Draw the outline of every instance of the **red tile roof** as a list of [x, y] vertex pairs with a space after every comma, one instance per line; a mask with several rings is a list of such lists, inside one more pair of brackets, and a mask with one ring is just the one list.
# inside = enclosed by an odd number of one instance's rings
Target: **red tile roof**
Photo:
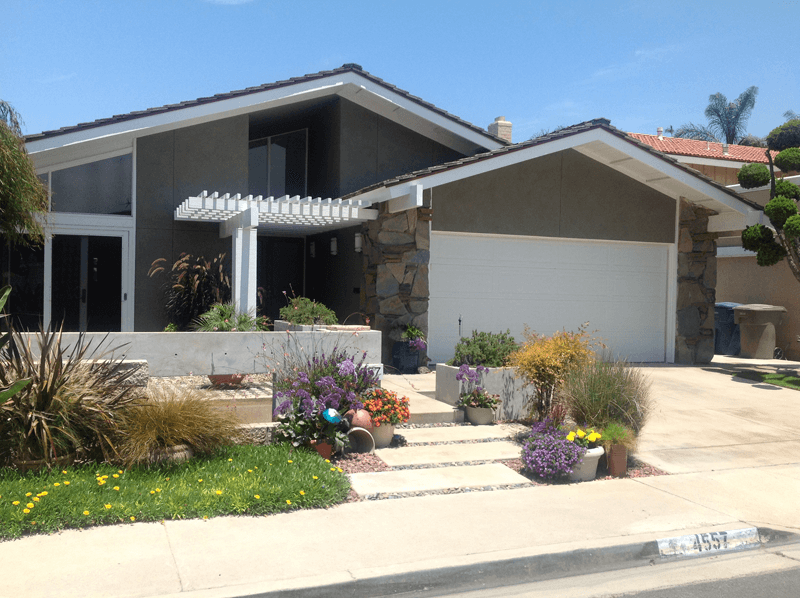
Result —
[[668, 137], [659, 138], [655, 135], [628, 133], [629, 136], [666, 154], [688, 156], [744, 162], [768, 163], [764, 148], [736, 145], [732, 144], [728, 146], [728, 155], [723, 154], [722, 143], [709, 142], [682, 138]]

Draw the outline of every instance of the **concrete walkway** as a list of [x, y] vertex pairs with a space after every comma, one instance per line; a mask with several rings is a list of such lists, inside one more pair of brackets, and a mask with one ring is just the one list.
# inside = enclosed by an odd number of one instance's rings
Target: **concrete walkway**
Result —
[[762, 528], [800, 531], [800, 455], [795, 427], [800, 418], [800, 392], [737, 380], [705, 367], [646, 367], [653, 381], [654, 412], [641, 437], [639, 458], [672, 473], [668, 476], [548, 486], [349, 503], [325, 510], [302, 511], [267, 517], [231, 517], [105, 527], [0, 543], [0, 596], [54, 597], [163, 596], [202, 598], [263, 595], [300, 596], [371, 596], [431, 587], [456, 587], [461, 578], [513, 583], [515, 573], [528, 581], [628, 566], [648, 566], [670, 561], [661, 556], [656, 541], [681, 535], [717, 532], [760, 526], [761, 538], [769, 541], [780, 536]]

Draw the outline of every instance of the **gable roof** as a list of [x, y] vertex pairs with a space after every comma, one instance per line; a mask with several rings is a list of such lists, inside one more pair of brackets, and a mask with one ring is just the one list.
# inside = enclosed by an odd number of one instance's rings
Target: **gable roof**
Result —
[[[759, 204], [744, 198], [705, 175], [632, 136], [613, 127], [608, 119], [598, 118], [558, 130], [543, 136], [520, 143], [398, 176], [346, 195], [343, 199], [358, 197], [362, 200], [384, 201], [392, 196], [391, 190], [386, 198], [383, 191], [404, 184], [496, 159], [498, 168], [527, 158], [521, 155], [517, 160], [503, 160], [504, 156], [509, 157], [518, 152], [529, 153], [539, 146], [553, 145], [553, 152], [568, 149], [575, 149], [632, 177], [641, 179], [646, 184], [667, 194], [668, 177], [646, 179], [657, 171], [657, 165], [650, 159], [648, 165], [639, 160], [639, 166], [628, 163], [637, 161], [626, 156], [630, 150], [626, 146], [633, 146], [660, 162], [664, 162], [688, 175], [681, 184], [686, 186], [686, 180], [698, 179], [706, 191], [703, 195], [713, 194], [715, 198], [708, 200], [687, 197], [701, 204], [713, 204], [712, 209], [736, 210], [733, 206], [758, 210], [764, 210]], [[569, 139], [595, 131], [602, 131], [626, 143], [612, 148], [602, 141], [595, 139], [581, 141]], [[465, 172], [462, 176], [455, 175], [449, 179], [463, 178], [470, 175]], [[433, 182], [424, 186], [437, 186]], [[443, 180], [439, 185], [450, 181]]]
[[509, 142], [438, 107], [363, 70], [359, 64], [347, 63], [341, 67], [280, 81], [181, 102], [99, 119], [91, 122], [82, 123], [26, 136], [24, 140], [28, 143], [107, 126], [152, 116], [175, 112], [195, 107], [242, 98], [260, 93], [317, 81], [322, 82], [326, 79], [335, 78], [344, 74], [352, 73], [443, 117], [454, 124], [468, 129], [484, 137], [492, 145], [507, 145]]
[[721, 143], [673, 137], [668, 137], [635, 133], [628, 133], [629, 136], [661, 152], [667, 154], [741, 162], [758, 163], [768, 163], [765, 153], [765, 148], [728, 144], [728, 154], [725, 154]]

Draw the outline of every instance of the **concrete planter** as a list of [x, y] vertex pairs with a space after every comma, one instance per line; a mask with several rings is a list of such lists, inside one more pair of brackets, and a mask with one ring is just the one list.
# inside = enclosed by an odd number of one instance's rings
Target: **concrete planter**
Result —
[[490, 408], [473, 407], [465, 406], [467, 420], [474, 425], [487, 425], [493, 423], [494, 419], [494, 410]]
[[[488, 393], [500, 395], [501, 403], [496, 410], [496, 419], [501, 420], [520, 419], [528, 416], [528, 404], [534, 395], [533, 387], [524, 383], [522, 379], [516, 377], [514, 368], [506, 367], [502, 368], [491, 368], [483, 376], [481, 385]], [[464, 383], [455, 378], [460, 368], [437, 363], [436, 370], [436, 399], [451, 405], [455, 405], [461, 395], [466, 389]]]
[[589, 481], [595, 479], [599, 460], [605, 452], [603, 447], [595, 447], [587, 450], [584, 456], [580, 462], [574, 466], [572, 473], [568, 474], [571, 481]]

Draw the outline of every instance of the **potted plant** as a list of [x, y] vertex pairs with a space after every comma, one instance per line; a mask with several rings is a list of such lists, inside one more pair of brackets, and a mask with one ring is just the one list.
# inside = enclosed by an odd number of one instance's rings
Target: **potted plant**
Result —
[[325, 325], [335, 325], [338, 321], [335, 312], [322, 304], [305, 297], [297, 296], [293, 293], [291, 298], [284, 290], [283, 292], [288, 304], [279, 310], [281, 320], [277, 320], [275, 324], [275, 330], [303, 330], [305, 326], [309, 326], [308, 330], [312, 330], [314, 326]]
[[613, 477], [624, 477], [627, 472], [627, 454], [635, 449], [637, 439], [633, 431], [629, 428], [618, 422], [611, 422], [603, 429], [602, 436], [602, 443], [605, 449], [606, 455], [606, 461], [609, 474]]
[[523, 469], [538, 478], [549, 480], [561, 478], [571, 473], [580, 462], [586, 451], [584, 447], [566, 439], [567, 432], [559, 427], [555, 421], [549, 418], [532, 425], [530, 433], [523, 441], [522, 455]]
[[375, 442], [375, 448], [385, 448], [391, 443], [396, 425], [407, 422], [410, 418], [409, 401], [407, 397], [399, 397], [396, 392], [382, 388], [376, 387], [368, 390], [361, 395], [361, 401], [365, 410], [369, 412], [373, 426], [372, 432]]
[[418, 328], [410, 324], [406, 324], [401, 334], [400, 341], [395, 343], [392, 350], [392, 365], [399, 372], [405, 374], [413, 374], [417, 373], [422, 361], [427, 346], [424, 333]]
[[586, 481], [595, 479], [596, 475], [597, 467], [600, 458], [604, 454], [604, 450], [600, 443], [602, 435], [591, 428], [585, 429], [578, 427], [567, 434], [566, 439], [571, 442], [584, 448], [585, 452], [581, 461], [573, 469], [569, 476], [571, 481]]
[[333, 452], [341, 452], [348, 444], [349, 440], [340, 417], [330, 415], [331, 408], [327, 407], [323, 401], [316, 398], [304, 400], [299, 409], [289, 408], [280, 413], [278, 426], [275, 431], [274, 438], [278, 441], [290, 442], [294, 447], [307, 446], [314, 449], [324, 458], [329, 458]]
[[473, 369], [465, 364], [460, 367], [456, 379], [464, 383], [465, 391], [461, 395], [455, 406], [465, 408], [467, 419], [474, 425], [483, 425], [492, 423], [494, 419], [494, 413], [501, 402], [499, 395], [490, 393], [479, 385], [482, 376], [489, 369], [482, 366]]

